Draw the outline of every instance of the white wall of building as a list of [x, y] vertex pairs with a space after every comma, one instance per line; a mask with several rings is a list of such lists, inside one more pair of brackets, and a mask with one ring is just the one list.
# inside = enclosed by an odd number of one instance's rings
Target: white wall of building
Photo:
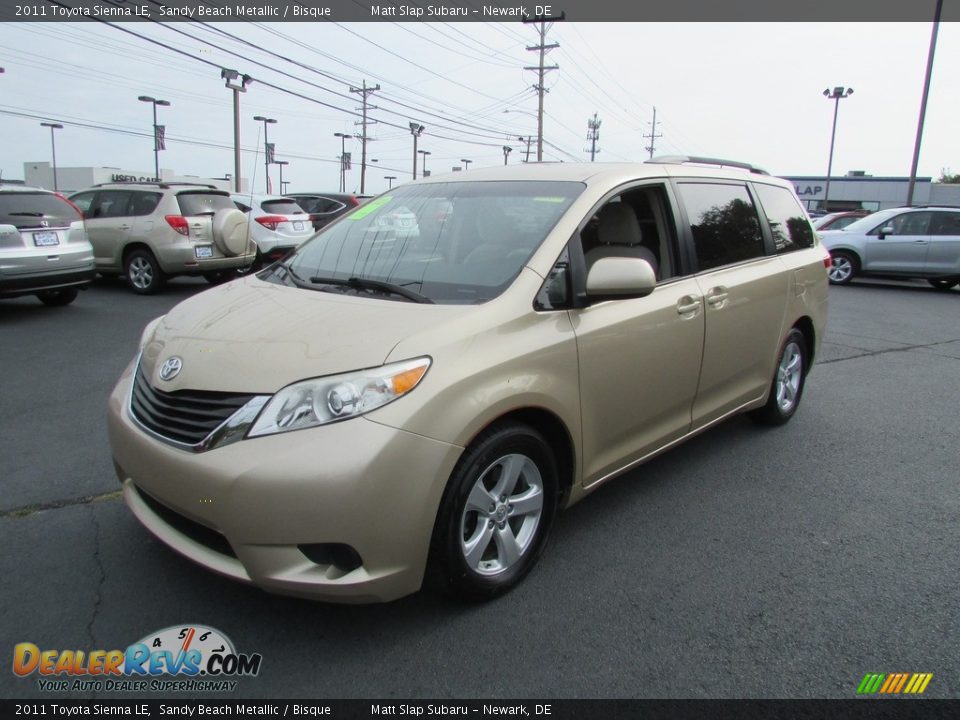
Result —
[[[152, 171], [134, 170], [112, 167], [63, 167], [57, 166], [56, 188], [61, 192], [70, 193], [86, 189], [96, 184], [125, 181], [156, 181]], [[53, 190], [54, 186], [53, 168], [49, 162], [27, 162], [23, 164], [25, 184]], [[225, 178], [208, 178], [180, 175], [171, 170], [161, 168], [161, 179], [166, 182], [187, 182], [209, 184], [223, 190], [233, 191], [233, 181]], [[249, 184], [246, 180], [241, 180], [242, 191], [246, 191]]]

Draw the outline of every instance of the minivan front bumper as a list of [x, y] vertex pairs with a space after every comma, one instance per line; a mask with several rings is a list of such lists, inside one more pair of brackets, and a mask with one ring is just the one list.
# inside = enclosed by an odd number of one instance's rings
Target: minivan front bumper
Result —
[[[210, 570], [279, 593], [339, 602], [386, 602], [418, 590], [423, 580], [433, 527], [443, 490], [462, 448], [380, 424], [364, 417], [310, 429], [247, 440], [200, 453], [174, 447], [148, 435], [130, 416], [128, 401], [134, 365], [130, 365], [109, 399], [108, 426], [114, 461], [126, 503], [142, 524], [167, 545]], [[304, 548], [349, 546], [359, 557], [359, 567], [345, 567], [304, 552]]]

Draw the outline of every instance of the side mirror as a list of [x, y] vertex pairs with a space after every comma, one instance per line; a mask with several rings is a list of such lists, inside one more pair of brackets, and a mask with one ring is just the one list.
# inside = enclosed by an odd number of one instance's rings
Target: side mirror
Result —
[[646, 260], [622, 257], [608, 257], [597, 260], [589, 270], [586, 283], [586, 293], [588, 297], [595, 298], [626, 297], [642, 297], [650, 294], [656, 286], [656, 278], [653, 268]]
[[878, 234], [878, 238], [882, 240], [887, 236], [894, 234], [894, 228], [891, 226], [885, 226], [879, 230]]

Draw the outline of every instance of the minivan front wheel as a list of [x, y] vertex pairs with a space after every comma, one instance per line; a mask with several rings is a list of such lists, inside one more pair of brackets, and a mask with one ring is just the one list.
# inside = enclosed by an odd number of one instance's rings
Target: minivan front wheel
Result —
[[935, 278], [931, 279], [928, 279], [928, 283], [936, 290], [945, 291], [950, 289], [960, 284], [960, 278]]
[[431, 547], [428, 580], [443, 591], [466, 600], [487, 600], [502, 594], [514, 586], [530, 571], [543, 550], [556, 512], [558, 481], [556, 462], [548, 442], [534, 428], [518, 423], [508, 423], [486, 430], [469, 447], [453, 472], [438, 513]]
[[858, 268], [858, 263], [856, 258], [850, 253], [843, 251], [831, 252], [831, 265], [828, 270], [828, 278], [831, 284], [836, 284], [840, 285], [849, 283], [857, 272]]
[[141, 249], [130, 252], [126, 257], [124, 267], [126, 278], [132, 290], [139, 294], [154, 294], [163, 286], [165, 280], [163, 272], [151, 252]]
[[781, 425], [790, 420], [797, 410], [802, 396], [807, 368], [807, 345], [806, 338], [800, 330], [793, 328], [787, 337], [781, 350], [771, 386], [767, 403], [761, 408], [752, 412], [751, 417], [762, 424], [773, 425]]

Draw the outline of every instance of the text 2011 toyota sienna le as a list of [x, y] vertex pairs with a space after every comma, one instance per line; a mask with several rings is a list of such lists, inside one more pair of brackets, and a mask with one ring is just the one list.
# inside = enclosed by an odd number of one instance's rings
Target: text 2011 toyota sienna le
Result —
[[[746, 166], [677, 158], [649, 164], [532, 164], [422, 179], [376, 198], [322, 231], [279, 264], [190, 298], [145, 328], [139, 351], [110, 397], [108, 430], [126, 502], [142, 524], [169, 546], [211, 570], [276, 592], [349, 602], [385, 601], [416, 591], [425, 580], [463, 598], [496, 597], [525, 577], [543, 550], [557, 511], [643, 461], [736, 413], [749, 411], [762, 422], [784, 424], [795, 412], [825, 328], [828, 260], [789, 184]], [[399, 234], [392, 215], [416, 222]]]

